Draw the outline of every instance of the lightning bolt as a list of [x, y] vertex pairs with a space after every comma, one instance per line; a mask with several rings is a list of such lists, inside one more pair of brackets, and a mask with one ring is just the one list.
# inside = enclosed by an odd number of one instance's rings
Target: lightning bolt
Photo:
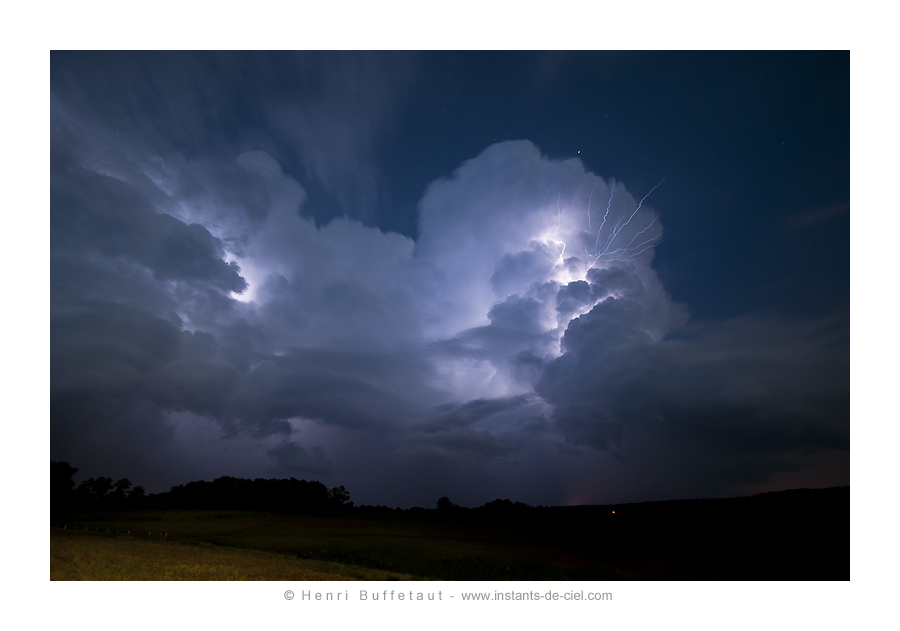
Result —
[[604, 226], [611, 207], [611, 203], [613, 199], [614, 193], [614, 185], [610, 189], [610, 195], [607, 208], [605, 213], [600, 227], [599, 227], [595, 243], [595, 252], [599, 252], [599, 241], [600, 235]]
[[[645, 228], [636, 234], [629, 243], [619, 248], [613, 252], [627, 251], [637, 239], [640, 235], [647, 231], [656, 221], [660, 216], [656, 216]], [[639, 244], [639, 245], [635, 247], [639, 247], [643, 244]]]
[[611, 244], [622, 230], [628, 225], [641, 208], [643, 203], [665, 180], [665, 177], [661, 182], [655, 186], [642, 198], [637, 207], [625, 223], [619, 228], [613, 231], [604, 251], [602, 254], [606, 254]]
[[587, 209], [588, 227], [588, 234], [591, 234], [591, 217], [590, 210], [592, 197], [594, 190], [595, 187], [592, 187], [592, 189], [591, 193], [589, 197], [589, 201]]
[[[659, 245], [665, 232], [659, 227], [655, 228], [658, 234], [648, 234], [661, 216], [654, 213], [644, 225], [638, 225], [645, 221], [645, 216], [634, 220], [651, 194], [665, 182], [665, 177], [643, 196], [632, 211], [612, 211], [612, 204], [615, 194], [615, 182], [609, 188], [609, 196], [604, 214], [597, 232], [593, 234], [592, 201], [596, 186], [591, 188], [586, 209], [587, 232], [583, 232], [582, 228], [567, 225], [562, 237], [582, 240], [584, 248], [584, 258], [579, 256], [575, 265], [566, 265], [564, 258], [568, 243], [560, 239], [562, 211], [561, 206], [561, 190], [556, 198], [557, 220], [555, 235], [552, 231], [552, 219], [544, 215], [542, 234], [531, 242], [533, 248], [535, 243], [540, 247], [545, 258], [555, 265], [548, 278], [562, 288], [574, 282], [587, 280], [587, 271], [593, 268], [604, 267], [613, 261], [625, 262], [635, 260], [644, 252]], [[548, 330], [556, 332], [561, 337], [568, 325], [564, 320], [570, 320], [572, 313], [562, 313], [548, 325]], [[574, 316], [588, 312], [593, 306], [593, 300], [576, 312]], [[633, 234], [626, 244], [627, 233], [623, 234], [631, 223], [637, 224], [631, 230]], [[577, 216], [567, 207], [567, 217]], [[594, 242], [593, 255], [590, 249], [590, 242], [593, 237]], [[545, 213], [550, 214], [552, 210], [546, 209]], [[605, 243], [600, 247], [601, 237]], [[608, 222], [611, 228], [606, 228]]]
[[[593, 255], [589, 248], [589, 241], [584, 246], [588, 269], [594, 266], [600, 261], [631, 261], [647, 250], [658, 245], [662, 239], [664, 232], [646, 239], [641, 239], [657, 222], [659, 215], [654, 216], [643, 228], [637, 231], [628, 242], [614, 247], [617, 239], [633, 221], [651, 194], [665, 182], [665, 177], [639, 201], [633, 212], [620, 214], [613, 223], [610, 215], [615, 192], [614, 184], [610, 189], [610, 194], [602, 220], [594, 238], [594, 250]], [[557, 211], [557, 222], [554, 239], [543, 239], [538, 242], [547, 259], [558, 264], [563, 264], [567, 243], [559, 239], [562, 213], [560, 202], [561, 191], [556, 199]], [[592, 198], [596, 187], [592, 187], [587, 206], [587, 236], [589, 240], [592, 235]], [[608, 220], [612, 226], [607, 232], [602, 249], [599, 243]]]
[[[636, 217], [644, 202], [665, 180], [665, 177], [661, 182], [652, 188], [640, 201], [635, 209], [628, 215], [619, 215], [608, 231], [601, 248], [600, 241], [611, 211], [611, 206], [614, 196], [614, 186], [610, 187], [610, 195], [601, 225], [596, 232], [593, 255], [585, 244], [585, 253], [588, 257], [589, 267], [593, 266], [600, 260], [611, 261], [615, 260], [626, 261], [633, 260], [644, 251], [659, 244], [662, 234], [640, 241], [640, 237], [646, 233], [656, 222], [659, 216], [655, 216], [650, 222], [635, 234], [629, 242], [619, 246], [613, 247], [617, 238], [632, 221]], [[592, 232], [590, 212], [591, 199], [589, 197], [588, 210], [588, 235]]]
[[538, 241], [538, 244], [547, 256], [548, 260], [557, 264], [562, 263], [567, 243], [563, 241], [557, 241], [554, 243], [562, 243], [562, 249], [557, 255], [555, 252], [551, 252], [542, 242]]
[[[642, 249], [634, 253], [624, 260], [628, 261], [633, 260], [639, 255], [643, 252], [650, 248], [658, 246], [661, 242], [662, 233], [657, 237], [651, 239], [635, 247], [641, 247], [641, 245], [650, 244]], [[660, 240], [656, 241], [656, 239], [659, 238]], [[654, 241], [657, 242], [652, 243]]]
[[620, 216], [617, 220], [613, 228], [608, 235], [605, 244], [603, 252], [600, 252], [596, 255], [599, 256], [605, 254], [608, 250], [610, 246], [612, 241], [618, 233], [618, 230], [621, 223], [622, 217]]

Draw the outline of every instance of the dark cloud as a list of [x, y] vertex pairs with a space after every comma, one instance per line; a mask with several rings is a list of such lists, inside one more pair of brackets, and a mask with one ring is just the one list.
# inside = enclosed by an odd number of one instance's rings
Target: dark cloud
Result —
[[608, 298], [570, 324], [563, 340], [566, 353], [549, 363], [534, 389], [555, 407], [553, 421], [571, 444], [591, 446], [654, 471], [665, 479], [671, 493], [686, 493], [701, 480], [703, 489], [721, 494], [741, 483], [764, 481], [773, 470], [790, 470], [799, 454], [836, 449], [849, 450], [849, 342], [845, 320], [839, 318], [795, 323], [774, 318], [751, 317], [717, 324], [691, 325], [670, 339], [654, 342], [637, 327], [641, 312], [627, 299]]
[[137, 187], [128, 185], [115, 178], [105, 176], [82, 169], [72, 168], [62, 172], [57, 170], [51, 184], [51, 239], [59, 242], [51, 244], [56, 250], [77, 249], [84, 253], [92, 250], [108, 259], [124, 259], [146, 267], [157, 280], [198, 281], [225, 291], [241, 292], [247, 286], [236, 265], [223, 260], [224, 251], [220, 242], [199, 224], [186, 224], [167, 214], [159, 212], [153, 206], [154, 201], [162, 201], [150, 185]]
[[508, 449], [501, 445], [496, 436], [485, 430], [478, 430], [462, 427], [454, 427], [437, 432], [431, 432], [419, 437], [416, 441], [418, 451], [429, 448], [435, 448], [453, 453], [486, 457], [494, 456], [505, 453]]
[[418, 356], [397, 354], [379, 354], [328, 349], [318, 350], [298, 350], [265, 358], [250, 371], [234, 395], [236, 413], [257, 433], [266, 434], [281, 431], [279, 422], [299, 417], [321, 420], [329, 424], [355, 428], [398, 429], [413, 422], [422, 411], [422, 402], [409, 396], [427, 373], [427, 365]]
[[435, 408], [432, 413], [434, 420], [423, 430], [429, 433], [433, 433], [443, 428], [454, 427], [465, 427], [486, 419], [503, 412], [517, 409], [526, 404], [533, 402], [534, 397], [525, 395], [499, 399], [482, 399], [474, 400], [461, 404], [444, 404]]
[[[417, 55], [401, 52], [374, 55], [352, 51], [329, 53], [311, 51], [261, 54], [220, 52], [216, 53], [127, 52], [114, 55], [85, 52], [54, 53], [51, 72], [52, 94], [57, 100], [54, 115], [63, 108], [76, 113], [80, 124], [108, 129], [123, 143], [141, 142], [158, 155], [176, 154], [190, 162], [204, 160], [211, 153], [233, 153], [236, 146], [256, 146], [297, 167], [294, 174], [326, 190], [338, 200], [339, 208], [330, 215], [368, 216], [381, 193], [375, 157], [379, 141], [390, 130], [403, 107], [417, 72]], [[218, 195], [237, 190], [240, 180], [225, 185]], [[193, 183], [185, 180], [186, 193], [197, 194]]]
[[276, 77], [302, 77], [301, 83], [281, 98], [267, 101], [264, 109], [270, 122], [296, 150], [306, 175], [337, 197], [344, 212], [354, 216], [368, 216], [374, 208], [379, 192], [379, 176], [374, 161], [376, 145], [382, 135], [389, 131], [404, 103], [404, 98], [416, 73], [416, 57], [411, 53], [399, 52], [378, 56], [349, 52], [334, 54], [310, 53], [285, 57], [269, 71]]
[[[53, 303], [51, 325], [51, 401], [59, 397], [84, 397], [88, 402], [103, 397], [111, 401], [134, 399], [138, 404], [148, 402], [162, 409], [187, 409], [199, 414], [222, 415], [226, 413], [228, 396], [237, 384], [240, 373], [223, 355], [214, 337], [207, 333], [185, 331], [179, 326], [141, 310], [109, 302], [74, 301]], [[72, 404], [58, 406], [53, 415], [58, 418], [77, 413]]]
[[[145, 476], [151, 491], [193, 477], [315, 475], [360, 491], [354, 501], [427, 505], [451, 491], [454, 501], [482, 503], [502, 495], [536, 504], [730, 493], [744, 484], [764, 484], [777, 472], [799, 471], [822, 454], [849, 451], [849, 343], [847, 318], [793, 320], [775, 315], [697, 322], [668, 294], [653, 265], [663, 228], [650, 198], [640, 201], [618, 181], [597, 177], [578, 159], [552, 160], [527, 140], [495, 143], [428, 188], [419, 204], [419, 232], [415, 239], [363, 224], [381, 189], [374, 154], [407, 100], [418, 59], [410, 55], [54, 54], [51, 87], [51, 454], [95, 475]], [[327, 191], [343, 211], [322, 210], [321, 191]]]
[[531, 394], [495, 399], [479, 399], [461, 403], [443, 404], [432, 409], [428, 414], [428, 421], [407, 434], [400, 447], [402, 457], [427, 461], [435, 459], [447, 460], [457, 456], [469, 458], [514, 459], [527, 447], [528, 443], [549, 432], [550, 428], [545, 418], [546, 406], [540, 398]]
[[282, 468], [294, 473], [302, 473], [321, 474], [330, 472], [333, 468], [333, 461], [323, 452], [321, 447], [304, 447], [292, 441], [288, 441], [267, 452]]

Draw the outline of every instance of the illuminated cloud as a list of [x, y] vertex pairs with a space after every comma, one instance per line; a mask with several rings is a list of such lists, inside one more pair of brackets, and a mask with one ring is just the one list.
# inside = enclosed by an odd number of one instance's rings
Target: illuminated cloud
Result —
[[[687, 310], [671, 301], [652, 269], [652, 247], [616, 259], [596, 255], [661, 233], [660, 220], [618, 182], [607, 184], [576, 161], [550, 161], [530, 142], [496, 144], [429, 189], [421, 203], [421, 232], [417, 241], [343, 218], [319, 227], [302, 214], [305, 191], [265, 152], [242, 153], [235, 161], [259, 205], [232, 222], [217, 216], [201, 200], [223, 196], [218, 168], [168, 165], [170, 178], [207, 192], [180, 196], [85, 170], [81, 178], [57, 177], [54, 225], [60, 232], [58, 255], [120, 261], [129, 275], [142, 268], [160, 297], [153, 305], [119, 306], [104, 295], [90, 302], [55, 291], [52, 389], [56, 434], [67, 436], [92, 413], [109, 424], [126, 408], [163, 429], [164, 410], [184, 410], [219, 421], [226, 441], [290, 435], [289, 421], [309, 417], [325, 425], [387, 433], [401, 462], [466, 457], [510, 459], [534, 441], [561, 440], [623, 457], [644, 459], [654, 440], [704, 450], [711, 473], [721, 474], [718, 455], [742, 452], [741, 440], [764, 454], [723, 480], [744, 483], [772, 467], [773, 453], [808, 447], [846, 447], [840, 414], [818, 415], [835, 396], [833, 381], [813, 382], [808, 389], [775, 389], [777, 371], [828, 371], [837, 383], [842, 379], [840, 354], [785, 354], [803, 358], [803, 365], [786, 364], [768, 334], [784, 327], [749, 322], [689, 329], [687, 338], [666, 339], [687, 322]], [[285, 472], [331, 473], [339, 468], [324, 445], [307, 448], [288, 440], [264, 452]], [[598, 231], [588, 231], [587, 201], [591, 194], [608, 200], [589, 220]], [[816, 331], [799, 327], [790, 343], [815, 345]], [[112, 211], [116, 203], [131, 209], [132, 216]], [[655, 467], [674, 460], [658, 453]], [[181, 219], [165, 211], [179, 207]]]
[[[56, 78], [51, 103], [51, 454], [93, 475], [126, 475], [157, 491], [191, 477], [305, 475], [348, 487], [362, 503], [430, 504], [442, 494], [469, 505], [503, 496], [539, 504], [724, 494], [802, 466], [813, 453], [849, 450], [849, 340], [843, 316], [804, 319], [773, 315], [690, 322], [688, 307], [673, 300], [654, 268], [655, 248], [664, 236], [664, 221], [655, 208], [656, 180], [639, 191], [589, 171], [579, 159], [551, 159], [529, 140], [496, 142], [428, 186], [418, 203], [418, 232], [410, 237], [363, 223], [380, 192], [372, 157], [375, 140], [392, 122], [403, 101], [387, 88], [408, 83], [412, 65], [369, 64], [352, 55], [331, 59], [320, 86], [299, 100], [273, 94], [247, 105], [288, 141], [215, 143], [223, 123], [195, 116], [196, 103], [151, 99], [145, 108], [88, 104]], [[219, 116], [238, 116], [230, 89], [205, 76], [196, 60], [166, 81], [139, 55], [122, 58], [125, 69], [144, 68], [152, 83], [172, 81], [160, 94], [197, 94], [186, 87], [195, 79], [210, 101], [225, 103]], [[314, 200], [329, 190], [345, 212], [329, 214]], [[838, 212], [826, 209], [791, 226], [818, 225]], [[137, 99], [142, 86], [122, 78], [118, 90]], [[213, 66], [234, 69], [230, 57], [212, 57]], [[360, 85], [360, 99], [348, 101], [347, 85]]]

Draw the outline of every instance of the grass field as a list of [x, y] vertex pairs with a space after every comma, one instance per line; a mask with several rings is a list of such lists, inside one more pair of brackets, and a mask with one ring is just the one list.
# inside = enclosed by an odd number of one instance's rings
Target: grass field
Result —
[[787, 492], [751, 498], [695, 500], [619, 505], [612, 509], [552, 509], [500, 514], [471, 511], [352, 511], [316, 516], [255, 513], [236, 511], [161, 510], [71, 514], [54, 520], [51, 527], [51, 580], [546, 580], [849, 580], [849, 488]]
[[[51, 528], [51, 580], [409, 580], [413, 579], [486, 580], [562, 580], [575, 577], [585, 564], [564, 549], [518, 531], [481, 524], [450, 524], [426, 520], [333, 516], [316, 517], [206, 511], [150, 511], [139, 513], [78, 514]], [[594, 577], [616, 578], [616, 570], [610, 567], [590, 570]]]
[[344, 580], [407, 580], [413, 577], [390, 572], [345, 566], [341, 564], [312, 560], [300, 560], [279, 554], [254, 550], [196, 545], [173, 541], [161, 541], [116, 535], [51, 531], [51, 580], [238, 580], [310, 580], [321, 581]]

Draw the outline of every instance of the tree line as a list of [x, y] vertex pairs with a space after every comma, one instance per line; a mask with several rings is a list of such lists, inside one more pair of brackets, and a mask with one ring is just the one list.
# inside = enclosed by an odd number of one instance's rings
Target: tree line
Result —
[[167, 492], [148, 495], [142, 486], [134, 486], [126, 477], [114, 482], [109, 477], [90, 478], [75, 486], [73, 477], [78, 470], [66, 462], [51, 462], [51, 513], [91, 510], [160, 509], [212, 509], [299, 513], [312, 513], [353, 507], [349, 492], [342, 486], [329, 489], [320, 482], [294, 479], [246, 479], [223, 476], [211, 481], [195, 481], [174, 486]]
[[[316, 513], [355, 508], [349, 493], [342, 485], [329, 489], [321, 482], [294, 479], [247, 479], [223, 476], [211, 481], [195, 481], [174, 486], [167, 492], [147, 494], [143, 486], [134, 486], [126, 477], [115, 481], [108, 477], [91, 478], [83, 481], [76, 487], [73, 478], [78, 470], [66, 462], [51, 462], [51, 513], [59, 514], [71, 511], [148, 509], [184, 509], [239, 510], [287, 513]], [[526, 511], [533, 513], [545, 507], [535, 507], [505, 499], [498, 499], [473, 509], [456, 505], [445, 496], [437, 500], [437, 513], [443, 517], [506, 516], [522, 515]], [[419, 507], [404, 509], [364, 505], [354, 509], [365, 513], [432, 512]]]

